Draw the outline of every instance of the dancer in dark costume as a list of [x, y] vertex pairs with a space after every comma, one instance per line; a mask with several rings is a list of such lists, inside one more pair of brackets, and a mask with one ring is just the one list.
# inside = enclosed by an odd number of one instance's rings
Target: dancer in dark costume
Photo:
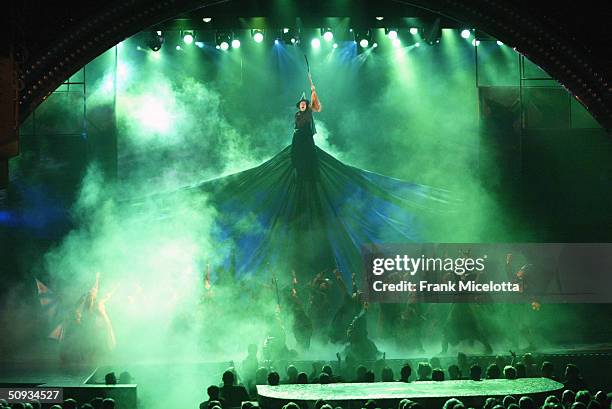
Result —
[[352, 290], [350, 294], [348, 290], [341, 273], [337, 269], [334, 272], [338, 286], [339, 286], [342, 296], [341, 304], [334, 316], [330, 328], [329, 337], [331, 342], [343, 344], [347, 342], [347, 331], [354, 317], [358, 314], [362, 307], [362, 295], [357, 289], [354, 272], [352, 275]]
[[357, 316], [355, 316], [347, 331], [347, 335], [348, 343], [343, 351], [346, 359], [359, 362], [369, 361], [379, 359], [382, 355], [372, 340], [368, 337], [367, 322], [367, 303]]
[[100, 278], [100, 273], [97, 273], [95, 283], [89, 291], [80, 297], [75, 310], [73, 319], [67, 321], [61, 346], [60, 355], [63, 362], [90, 362], [111, 352], [116, 347], [116, 340], [112, 324], [106, 309], [106, 304], [113, 294], [109, 293], [102, 297], [98, 297]]
[[[478, 341], [484, 346], [486, 354], [491, 354], [493, 350], [489, 342], [484, 326], [483, 320], [479, 318], [478, 310], [481, 306], [475, 303], [463, 303], [459, 302], [451, 305], [447, 320], [443, 330], [442, 347], [442, 354], [447, 352], [449, 343], [452, 345], [456, 345], [462, 341], [467, 341], [471, 343]], [[460, 276], [452, 272], [446, 275], [447, 279], [443, 279], [443, 282], [453, 280], [459, 281], [463, 280], [468, 281], [473, 280], [479, 282], [479, 273], [468, 272]], [[462, 256], [469, 257], [469, 251]]]
[[291, 295], [289, 299], [291, 310], [293, 314], [293, 323], [292, 327], [295, 339], [302, 350], [308, 350], [310, 347], [311, 339], [313, 332], [313, 324], [309, 316], [307, 315], [302, 301], [299, 297], [297, 287], [297, 277], [293, 271]]

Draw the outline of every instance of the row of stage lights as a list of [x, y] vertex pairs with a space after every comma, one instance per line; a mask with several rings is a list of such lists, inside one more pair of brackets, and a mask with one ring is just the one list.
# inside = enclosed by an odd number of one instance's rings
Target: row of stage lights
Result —
[[[220, 50], [226, 51], [231, 48], [235, 49], [240, 48], [241, 42], [232, 32], [224, 31], [217, 31], [215, 35], [215, 47]], [[370, 47], [376, 48], [378, 44], [372, 41], [372, 30], [368, 29], [362, 30], [354, 29], [350, 29], [354, 43], [365, 49]], [[278, 45], [279, 43], [292, 44], [300, 44], [300, 38], [299, 33], [296, 29], [284, 28], [274, 38], [274, 43]], [[328, 43], [332, 43], [332, 48], [338, 48], [338, 43], [334, 41], [334, 31], [330, 28], [321, 28], [319, 37], [313, 38], [310, 42], [311, 48], [319, 48], [322, 44], [321, 39]], [[162, 31], [154, 31], [150, 33], [147, 41], [147, 45], [152, 51], [156, 52], [160, 50], [164, 41], [164, 36]], [[185, 46], [190, 46], [194, 44], [200, 48], [204, 47], [204, 42], [200, 41], [196, 41], [196, 33], [192, 30], [184, 30], [179, 33]], [[402, 45], [399, 35], [398, 29], [390, 28], [385, 28], [385, 35], [391, 42], [393, 46], [398, 47]], [[258, 29], [251, 29], [251, 38], [256, 43], [261, 43], [265, 40], [264, 30]], [[467, 29], [461, 30], [461, 36], [466, 39], [470, 39], [473, 35], [473, 30]], [[431, 46], [440, 42], [440, 36], [424, 40]], [[418, 27], [412, 27], [408, 30], [411, 35], [416, 37], [421, 31]], [[479, 45], [479, 41], [474, 38], [471, 44], [475, 46]], [[417, 47], [420, 46], [420, 41], [410, 43]], [[178, 44], [175, 49], [181, 50], [182, 46]], [[497, 45], [502, 45], [501, 41], [497, 41]]]

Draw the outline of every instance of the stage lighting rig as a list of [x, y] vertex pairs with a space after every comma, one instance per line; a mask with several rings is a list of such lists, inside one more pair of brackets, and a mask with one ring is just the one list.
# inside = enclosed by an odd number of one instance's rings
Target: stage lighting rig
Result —
[[441, 18], [436, 18], [432, 23], [427, 25], [424, 29], [424, 42], [431, 46], [438, 44], [440, 41], [442, 33], [441, 24]]
[[232, 37], [230, 33], [225, 31], [218, 31], [215, 36], [215, 40], [216, 48], [224, 51], [228, 50], [232, 41]]
[[291, 44], [296, 45], [300, 43], [300, 39], [299, 32], [297, 29], [289, 28], [284, 28], [282, 29], [281, 30], [280, 39], [286, 44]]
[[353, 31], [354, 37], [354, 41], [362, 48], [367, 48], [372, 42], [372, 34], [371, 30], [367, 29], [354, 29]]
[[396, 28], [385, 28], [385, 35], [392, 41], [398, 38], [398, 29]]
[[333, 40], [334, 36], [333, 32], [331, 28], [321, 28], [321, 35], [325, 41], [330, 42]]
[[148, 48], [155, 52], [159, 51], [163, 45], [164, 39], [162, 31], [156, 30], [158, 31], [152, 31], [148, 33], [146, 41], [146, 44]]

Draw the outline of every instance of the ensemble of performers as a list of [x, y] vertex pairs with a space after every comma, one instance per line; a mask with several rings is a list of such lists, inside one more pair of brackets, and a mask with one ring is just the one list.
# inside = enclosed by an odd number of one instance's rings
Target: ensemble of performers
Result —
[[[467, 303], [445, 304], [428, 304], [413, 300], [409, 302], [369, 305], [359, 290], [354, 273], [349, 288], [340, 271], [331, 269], [317, 273], [297, 263], [294, 273], [285, 275], [283, 280], [269, 277], [217, 273], [213, 284], [209, 269], [205, 278], [199, 308], [178, 313], [175, 326], [184, 328], [206, 319], [210, 326], [202, 325], [210, 349], [215, 350], [214, 342], [223, 342], [222, 337], [209, 336], [239, 325], [250, 318], [267, 323], [258, 334], [263, 345], [264, 356], [271, 360], [294, 358], [310, 349], [312, 344], [333, 345], [345, 358], [360, 361], [375, 360], [383, 354], [376, 342], [422, 353], [425, 341], [438, 340], [442, 354], [462, 342], [479, 344], [483, 353], [492, 354], [491, 334], [513, 334], [507, 341], [516, 346], [519, 341], [514, 335], [519, 331], [529, 348], [533, 349], [532, 322], [538, 308], [532, 306]], [[331, 210], [323, 215], [321, 208], [333, 187], [332, 174], [341, 173], [343, 180], [355, 179], [355, 186], [368, 186], [382, 198], [392, 197], [375, 184], [372, 175], [342, 164], [316, 147], [312, 136], [316, 133], [313, 112], [321, 112], [322, 106], [309, 75], [311, 87], [310, 101], [303, 96], [296, 104], [293, 135], [287, 172], [284, 168], [278, 171], [281, 176], [290, 171], [295, 177], [289, 180], [288, 191], [297, 192], [294, 202], [303, 203], [287, 218], [286, 223], [308, 228], [309, 219], [318, 217], [319, 227], [331, 229], [332, 219], [341, 206], [336, 202], [328, 203]], [[52, 334], [63, 343], [62, 354], [66, 360], [79, 360], [113, 350], [116, 344], [114, 330], [106, 306], [109, 297], [99, 297], [99, 275], [92, 288], [79, 299], [74, 310], [69, 307]], [[244, 179], [237, 179], [240, 188], [234, 187], [226, 196], [233, 198], [253, 182], [262, 178], [262, 172], [270, 170], [264, 165], [253, 175], [244, 171]], [[386, 204], [374, 212], [379, 218], [360, 227], [360, 233], [372, 233], [379, 224], [389, 223], [391, 219], [384, 215]], [[515, 274], [510, 256], [506, 261], [510, 280], [525, 280], [524, 268]], [[402, 188], [419, 197], [424, 196], [423, 188], [416, 185]], [[313, 243], [297, 247], [301, 255], [307, 254]], [[479, 280], [466, 274], [460, 277], [455, 275], [452, 279]], [[276, 306], [272, 315], [267, 308], [256, 309], [266, 304]], [[42, 304], [50, 302], [38, 286]], [[355, 237], [356, 231], [346, 231], [346, 237]], [[389, 183], [383, 176], [376, 176], [380, 183]], [[259, 192], [258, 197], [266, 197], [266, 192]], [[331, 253], [331, 249], [327, 248], [320, 253]], [[336, 200], [347, 200], [342, 195]], [[514, 331], [504, 331], [511, 326]]]

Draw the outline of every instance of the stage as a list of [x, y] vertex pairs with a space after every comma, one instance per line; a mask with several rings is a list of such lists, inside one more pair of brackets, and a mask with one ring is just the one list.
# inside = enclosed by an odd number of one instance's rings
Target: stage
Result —
[[345, 408], [361, 408], [368, 399], [375, 399], [380, 407], [397, 407], [399, 401], [405, 398], [417, 401], [425, 407], [441, 406], [444, 401], [454, 397], [462, 400], [466, 405], [473, 406], [480, 405], [487, 397], [498, 397], [502, 398], [507, 395], [529, 395], [535, 398], [544, 398], [559, 391], [563, 388], [562, 384], [546, 378], [528, 378], [512, 380], [500, 379], [476, 381], [466, 380], [458, 380], [437, 382], [433, 381], [420, 381], [405, 383], [401, 382], [341, 383], [322, 385], [317, 384], [301, 385], [257, 386], [260, 406], [267, 408], [278, 408], [291, 401], [298, 403], [302, 408], [305, 403], [310, 407], [320, 398], [335, 406], [341, 406]]
[[[0, 386], [60, 386], [69, 390], [67, 395], [77, 397], [81, 401], [95, 395], [113, 396], [118, 400], [132, 404], [137, 400], [140, 407], [174, 407], [178, 405], [185, 407], [195, 407], [206, 398], [206, 386], [220, 383], [223, 371], [236, 363], [229, 361], [207, 362], [195, 359], [175, 361], [117, 362], [96, 367], [87, 365], [63, 366], [48, 357], [47, 359], [0, 363]], [[511, 381], [503, 380], [429, 382], [350, 384], [310, 385], [282, 385], [278, 387], [259, 386], [261, 407], [276, 409], [291, 400], [311, 404], [320, 398], [336, 402], [347, 402], [341, 405], [346, 409], [360, 406], [367, 399], [383, 400], [386, 407], [394, 406], [403, 398], [416, 399], [424, 405], [439, 408], [448, 397], [458, 397], [468, 406], [478, 407], [486, 397], [528, 394], [542, 399], [550, 394], [558, 394], [563, 385], [545, 379], [528, 378]], [[611, 382], [608, 369], [612, 362], [612, 346], [607, 345], [585, 345], [553, 349], [533, 354], [537, 362], [545, 360], [553, 363], [558, 374], [562, 374], [564, 365], [571, 362], [577, 364], [583, 372], [590, 387], [596, 389], [606, 388]], [[103, 385], [105, 374], [112, 371], [118, 374], [127, 370], [135, 379], [133, 385], [109, 386]], [[408, 360], [413, 366], [413, 380], [416, 372], [415, 363], [429, 360], [428, 356], [408, 356], [387, 359], [385, 364], [393, 369], [397, 377], [401, 366]], [[313, 360], [289, 361], [300, 371], [310, 372]], [[470, 360], [480, 362], [483, 367], [492, 361], [494, 356], [469, 356]], [[439, 356], [443, 369], [455, 361], [457, 356]], [[284, 369], [280, 363], [274, 366], [284, 380]], [[366, 363], [366, 367], [373, 369], [377, 368], [376, 362]], [[375, 369], [377, 380], [381, 373]], [[331, 360], [335, 373], [337, 368]], [[160, 384], [169, 386], [160, 389]], [[321, 362], [331, 362], [322, 358]]]

